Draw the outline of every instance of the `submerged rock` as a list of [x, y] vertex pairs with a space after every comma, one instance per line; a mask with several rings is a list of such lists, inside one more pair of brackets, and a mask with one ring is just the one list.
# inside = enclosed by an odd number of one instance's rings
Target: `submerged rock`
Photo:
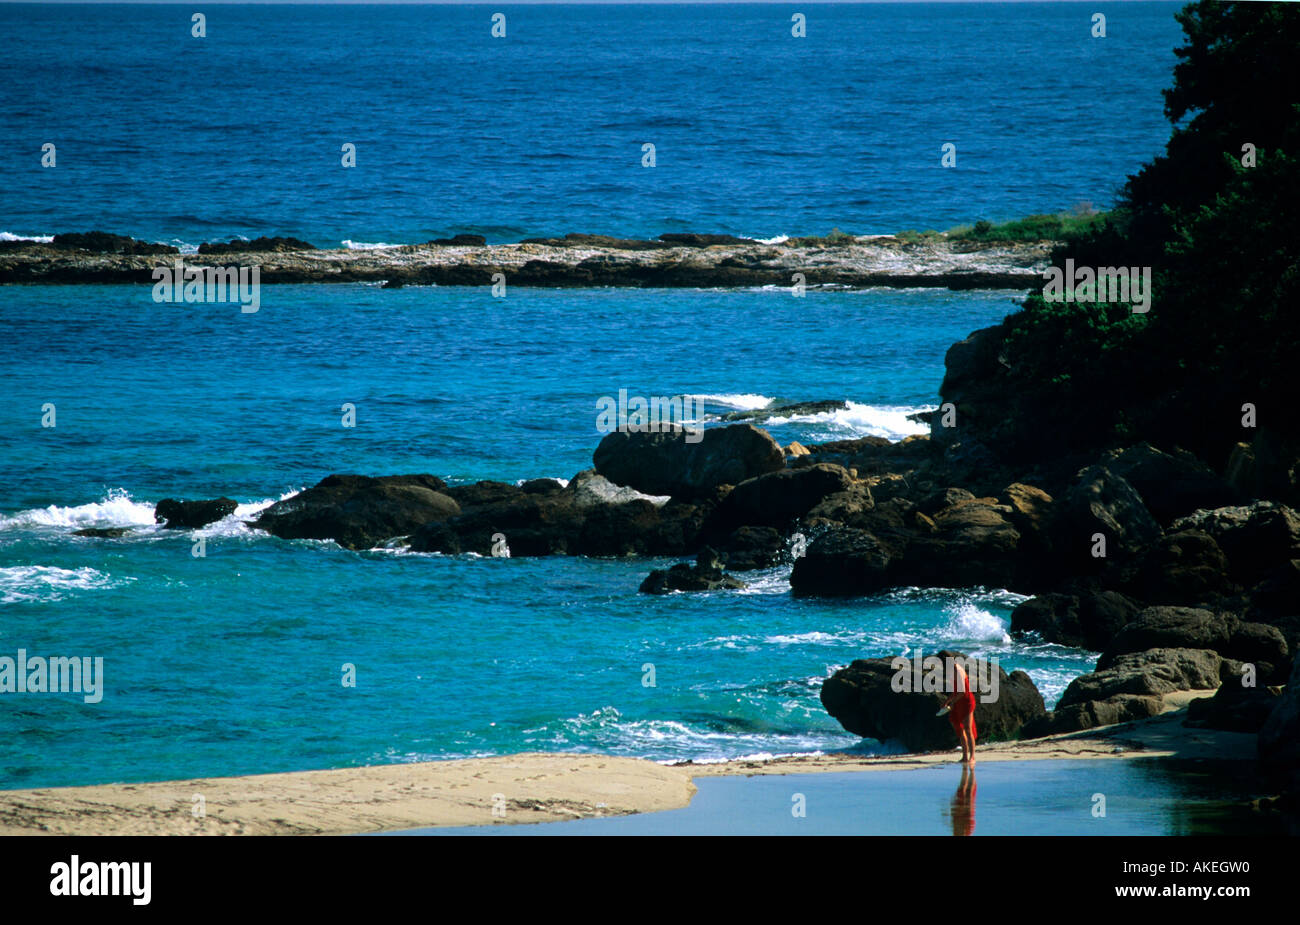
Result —
[[131, 533], [133, 528], [129, 527], [115, 527], [99, 528], [94, 527], [78, 529], [72, 532], [73, 536], [97, 538], [119, 538]]
[[197, 529], [222, 519], [235, 511], [238, 502], [229, 498], [223, 497], [218, 499], [189, 501], [168, 498], [159, 501], [155, 508], [155, 521], [170, 529], [186, 528]]
[[724, 572], [720, 558], [714, 550], [707, 547], [699, 553], [695, 564], [679, 563], [666, 570], [653, 570], [641, 584], [638, 591], [645, 593], [666, 594], [675, 591], [690, 592], [745, 588], [745, 584]]

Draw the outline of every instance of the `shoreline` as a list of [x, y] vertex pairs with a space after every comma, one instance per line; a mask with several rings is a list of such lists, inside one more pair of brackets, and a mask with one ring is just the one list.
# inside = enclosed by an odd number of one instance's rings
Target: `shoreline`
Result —
[[810, 238], [775, 244], [737, 239], [715, 244], [715, 236], [682, 236], [690, 242], [624, 240], [591, 234], [504, 244], [431, 243], [371, 249], [315, 249], [239, 250], [222, 244], [220, 253], [183, 254], [155, 245], [124, 244], [125, 252], [103, 251], [39, 242], [8, 242], [0, 250], [0, 284], [68, 285], [75, 284], [154, 284], [154, 268], [172, 269], [178, 259], [188, 268], [256, 267], [259, 283], [381, 283], [388, 289], [409, 285], [492, 286], [502, 273], [510, 286], [564, 288], [701, 288], [792, 287], [801, 273], [804, 287], [869, 288], [1025, 289], [1041, 284], [1053, 242], [1016, 243], [958, 240], [945, 233], [919, 239], [887, 235], [868, 235], [809, 243]]
[[[697, 764], [662, 764], [646, 759], [584, 754], [540, 753], [235, 777], [0, 791], [0, 835], [179, 835], [333, 835], [379, 833], [431, 827], [512, 825], [610, 817], [686, 808], [697, 791], [694, 778], [843, 772], [898, 771], [956, 763], [956, 747], [950, 752], [869, 757], [843, 753]], [[979, 749], [978, 762], [1101, 760], [1140, 758], [1254, 761], [1253, 735], [1184, 727], [1188, 701], [1213, 694], [1209, 690], [1166, 695], [1166, 712], [1150, 719], [1039, 739], [988, 744]]]

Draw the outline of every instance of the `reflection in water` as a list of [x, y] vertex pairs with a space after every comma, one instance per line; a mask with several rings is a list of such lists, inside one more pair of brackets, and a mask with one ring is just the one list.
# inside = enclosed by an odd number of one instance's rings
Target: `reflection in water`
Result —
[[959, 785], [951, 801], [950, 812], [953, 836], [967, 836], [973, 834], [975, 827], [976, 778], [973, 768], [963, 763]]

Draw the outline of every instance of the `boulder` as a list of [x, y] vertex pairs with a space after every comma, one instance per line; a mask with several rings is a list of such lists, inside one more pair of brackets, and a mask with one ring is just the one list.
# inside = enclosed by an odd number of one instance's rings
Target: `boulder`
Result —
[[1185, 726], [1255, 734], [1259, 732], [1277, 705], [1280, 694], [1278, 689], [1270, 687], [1244, 687], [1225, 682], [1212, 697], [1193, 700], [1188, 706], [1188, 716]]
[[1240, 590], [1231, 578], [1227, 557], [1209, 534], [1199, 530], [1185, 529], [1164, 536], [1146, 551], [1129, 585], [1134, 595], [1152, 604], [1196, 605], [1208, 603]]
[[1120, 656], [1152, 649], [1189, 649], [1219, 651], [1225, 649], [1239, 622], [1233, 615], [1217, 613], [1204, 609], [1168, 606], [1158, 606], [1145, 608], [1123, 627], [1110, 642], [1097, 662], [1097, 670], [1110, 668]]
[[1127, 481], [1140, 495], [1146, 507], [1158, 522], [1167, 525], [1177, 518], [1201, 509], [1216, 508], [1237, 503], [1241, 497], [1230, 484], [1192, 454], [1182, 450], [1167, 453], [1145, 443], [1119, 451], [1112, 451], [1102, 462], [1110, 470]]
[[722, 485], [736, 485], [746, 480], [784, 468], [784, 455], [779, 444], [767, 432], [748, 424], [736, 424], [725, 427], [705, 429], [699, 442], [687, 442], [688, 432], [675, 424], [655, 433], [612, 432], [602, 439], [593, 456], [596, 470], [611, 481], [653, 495], [669, 495], [685, 499], [706, 498]]
[[[1123, 478], [1104, 466], [1094, 465], [1081, 471], [1075, 483], [1063, 496], [1053, 524], [1053, 545], [1068, 560], [1085, 571], [1099, 570], [1112, 560], [1123, 562], [1134, 560], [1162, 535], [1161, 528], [1146, 507], [1137, 491]], [[1092, 558], [1094, 534], [1106, 536], [1106, 558]]]
[[[837, 671], [823, 683], [820, 698], [824, 707], [847, 731], [865, 738], [899, 742], [911, 752], [951, 749], [957, 746], [957, 738], [947, 719], [935, 715], [947, 694], [894, 691], [893, 680], [898, 673], [894, 658], [859, 659]], [[1022, 726], [1045, 714], [1044, 702], [1031, 679], [1022, 671], [1007, 673], [998, 665], [997, 700], [985, 703], [977, 692], [974, 717], [979, 742], [1018, 739]], [[967, 658], [962, 652], [943, 651], [936, 653], [940, 658]], [[981, 672], [993, 671], [994, 665], [978, 660]], [[977, 687], [977, 672], [971, 671], [972, 689]], [[910, 659], [905, 671], [912, 672]]]
[[1197, 608], [1158, 606], [1145, 609], [1125, 625], [1106, 648], [1097, 664], [1098, 669], [1109, 668], [1122, 655], [1158, 648], [1208, 649], [1228, 658], [1256, 665], [1262, 680], [1270, 679], [1275, 667], [1284, 663], [1289, 655], [1289, 647], [1281, 630], [1271, 625], [1243, 621], [1231, 613], [1219, 613]]
[[1175, 521], [1172, 525], [1173, 530], [1197, 529], [1212, 537], [1227, 557], [1233, 579], [1244, 585], [1253, 585], [1293, 559], [1300, 558], [1300, 516], [1288, 506], [1262, 500], [1246, 506], [1226, 507], [1199, 511]]
[[888, 569], [890, 564], [889, 552], [872, 533], [865, 530], [845, 527], [830, 527], [813, 539], [806, 549], [805, 555], [796, 560], [790, 578], [792, 590], [796, 596], [814, 595], [825, 596], [854, 596], [874, 593], [889, 587]]
[[961, 501], [936, 513], [929, 524], [914, 518], [911, 525], [915, 530], [902, 555], [891, 563], [890, 576], [893, 584], [927, 587], [961, 587], [980, 586], [1014, 588], [1022, 586], [1018, 578], [1022, 562], [1019, 553], [1020, 534], [1008, 519], [1011, 510], [989, 498]]
[[160, 500], [155, 508], [155, 522], [160, 523], [167, 529], [197, 529], [219, 520], [233, 513], [237, 506], [237, 501], [223, 497], [210, 500], [183, 500], [168, 498]]
[[1008, 517], [1014, 527], [1024, 536], [1039, 538], [1045, 538], [1048, 534], [1053, 506], [1053, 498], [1043, 490], [1034, 486], [1021, 483], [1012, 483], [1003, 490], [999, 496], [998, 501], [1010, 509]]
[[1011, 613], [1010, 630], [1013, 637], [1035, 632], [1044, 642], [1098, 651], [1107, 647], [1115, 636], [1139, 611], [1139, 605], [1121, 593], [1107, 590], [1084, 590], [1073, 593], [1047, 593], [1020, 603]]
[[445, 482], [431, 475], [411, 475], [376, 477], [356, 475], [332, 475], [301, 493], [272, 505], [262, 512], [253, 525], [281, 538], [333, 540], [347, 549], [371, 548], [386, 540], [411, 534], [426, 524], [445, 520], [460, 513], [460, 505], [445, 492]]
[[687, 592], [738, 589], [744, 588], [745, 584], [724, 572], [721, 561], [715, 551], [707, 547], [699, 553], [695, 564], [679, 563], [666, 570], [655, 570], [640, 584], [639, 591], [644, 593], [665, 594], [677, 591]]
[[1237, 664], [1221, 658], [1217, 653], [1202, 649], [1154, 648], [1120, 656], [1109, 666], [1074, 679], [1062, 695], [1054, 711], [1024, 728], [1024, 736], [1028, 738], [1080, 731], [1097, 727], [1138, 720], [1157, 715], [1164, 710], [1164, 695], [1177, 691], [1208, 690], [1219, 687], [1222, 678], [1238, 668]]
[[1144, 651], [1128, 653], [1116, 657], [1108, 667], [1074, 678], [1057, 703], [1057, 711], [1069, 706], [1090, 701], [1102, 701], [1118, 695], [1160, 696], [1178, 691], [1211, 690], [1220, 687], [1223, 658], [1209, 649], [1172, 648], [1152, 648]]
[[784, 469], [741, 481], [719, 506], [718, 518], [729, 524], [787, 527], [816, 507], [829, 496], [847, 491], [855, 482], [843, 467], [831, 464], [819, 464], [797, 469]]
[[786, 538], [774, 528], [743, 526], [736, 529], [723, 543], [722, 550], [728, 571], [744, 571], [767, 568], [777, 565], [786, 557]]
[[1102, 701], [1089, 701], [1058, 708], [1045, 716], [1026, 725], [1022, 732], [1022, 738], [1035, 738], [1050, 735], [1082, 731], [1088, 729], [1144, 719], [1157, 715], [1163, 711], [1163, 698], [1153, 695], [1120, 694]]

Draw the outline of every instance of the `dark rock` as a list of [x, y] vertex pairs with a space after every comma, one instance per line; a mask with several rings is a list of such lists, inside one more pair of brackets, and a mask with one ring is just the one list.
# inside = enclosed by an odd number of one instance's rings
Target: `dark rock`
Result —
[[923, 513], [932, 516], [945, 509], [966, 501], [976, 501], [976, 496], [968, 490], [954, 487], [950, 487], [929, 494], [917, 502], [917, 509]]
[[845, 490], [827, 495], [803, 516], [802, 521], [808, 527], [831, 524], [859, 526], [868, 513], [875, 509], [875, 499], [872, 491], [865, 483], [855, 482]]
[[[1093, 465], [1081, 471], [1076, 482], [1061, 498], [1053, 526], [1054, 546], [1077, 569], [1084, 572], [1101, 570], [1110, 560], [1133, 561], [1162, 535], [1161, 528], [1147, 509], [1137, 491], [1123, 478], [1103, 466]], [[1094, 535], [1100, 533], [1106, 537], [1106, 558], [1093, 558]]]
[[356, 475], [331, 475], [313, 487], [266, 508], [253, 525], [284, 539], [330, 539], [347, 548], [360, 549], [370, 548], [389, 539], [413, 533], [425, 524], [445, 520], [460, 513], [459, 504], [444, 491], [446, 484], [432, 475], [411, 475], [376, 477]]
[[[900, 741], [909, 751], [932, 751], [954, 748], [957, 744], [957, 738], [946, 718], [935, 715], [947, 695], [940, 693], [894, 691], [893, 680], [900, 670], [912, 671], [910, 659], [905, 669], [895, 668], [894, 658], [859, 659], [837, 671], [823, 683], [820, 698], [824, 707], [847, 731], [865, 738]], [[975, 720], [979, 742], [1018, 739], [1021, 728], [1045, 714], [1044, 701], [1030, 678], [1022, 670], [1007, 674], [998, 666], [997, 700], [985, 703], [983, 691], [976, 694]], [[975, 659], [978, 668], [968, 668], [973, 691], [980, 687], [976, 678], [988, 676], [994, 665]], [[961, 653], [944, 650], [936, 654], [940, 658], [969, 658]]]
[[736, 485], [748, 479], [784, 468], [784, 455], [778, 443], [766, 432], [747, 424], [736, 424], [725, 427], [705, 429], [699, 442], [687, 442], [688, 433], [677, 425], [655, 433], [613, 432], [604, 437], [594, 453], [594, 463], [598, 472], [616, 484], [627, 486], [652, 495], [692, 498], [706, 497], [721, 485]]
[[1158, 606], [1144, 609], [1118, 632], [1097, 661], [1098, 670], [1110, 667], [1123, 655], [1158, 648], [1207, 649], [1227, 658], [1256, 664], [1264, 680], [1270, 679], [1273, 668], [1284, 663], [1289, 653], [1289, 647], [1281, 631], [1271, 625], [1242, 621], [1233, 614], [1213, 612], [1197, 608]]
[[1104, 590], [1082, 590], [1077, 593], [1049, 593], [1024, 601], [1012, 611], [1010, 631], [1013, 636], [1036, 633], [1046, 642], [1098, 651], [1104, 649], [1121, 629], [1139, 612], [1139, 605], [1119, 592]]
[[575, 476], [567, 486], [536, 490], [490, 482], [447, 489], [462, 505], [462, 512], [444, 521], [429, 523], [410, 537], [411, 549], [427, 552], [492, 554], [496, 536], [503, 537], [512, 557], [556, 555], [622, 556], [627, 555], [683, 555], [697, 549], [705, 512], [694, 504], [651, 497], [615, 484], [590, 469]]
[[740, 482], [718, 507], [720, 521], [729, 524], [786, 527], [810, 511], [830, 495], [848, 490], [855, 482], [844, 468], [827, 463], [796, 469], [784, 469], [768, 473]]
[[1114, 473], [1124, 478], [1140, 495], [1146, 507], [1158, 522], [1167, 525], [1177, 518], [1201, 509], [1211, 509], [1237, 503], [1241, 498], [1231, 485], [1193, 455], [1181, 449], [1168, 454], [1145, 443], [1120, 451], [1114, 451], [1103, 460], [1103, 464]]
[[734, 411], [725, 413], [720, 417], [724, 421], [747, 421], [760, 422], [775, 418], [786, 418], [796, 415], [822, 414], [847, 408], [847, 402], [843, 400], [821, 400], [817, 401], [797, 402], [771, 406], [760, 409]]
[[1144, 651], [1127, 653], [1117, 657], [1106, 667], [1074, 679], [1062, 695], [1057, 705], [1057, 713], [1066, 707], [1091, 701], [1103, 701], [1119, 695], [1161, 696], [1178, 691], [1211, 690], [1219, 687], [1223, 658], [1215, 652], [1205, 649], [1173, 648], [1152, 648]]
[[723, 545], [727, 568], [731, 571], [745, 571], [767, 568], [782, 562], [786, 551], [786, 539], [778, 530], [768, 527], [743, 526], [736, 529], [727, 539]]
[[698, 554], [696, 564], [679, 563], [666, 570], [653, 570], [638, 588], [641, 593], [666, 594], [675, 591], [708, 591], [745, 588], [745, 584], [724, 572], [718, 554], [707, 547]]
[[179, 254], [179, 249], [174, 246], [142, 241], [125, 236], [96, 231], [82, 233], [67, 233], [54, 235], [51, 243], [53, 247], [84, 250], [96, 252], [129, 255], [150, 255]]
[[169, 529], [197, 529], [219, 520], [233, 513], [237, 506], [237, 501], [223, 497], [218, 499], [189, 501], [169, 498], [160, 500], [155, 508], [155, 521], [162, 524]]
[[1102, 701], [1089, 701], [1059, 708], [1024, 727], [1022, 738], [1036, 738], [1048, 735], [1076, 732], [1088, 729], [1139, 720], [1158, 715], [1163, 709], [1163, 700], [1160, 696], [1148, 695], [1120, 694]]
[[1230, 577], [1228, 560], [1214, 539], [1208, 534], [1198, 530], [1181, 530], [1163, 537], [1145, 553], [1131, 583], [1131, 589], [1135, 595], [1153, 604], [1174, 604], [1191, 605], [1204, 604], [1239, 590]]
[[1279, 702], [1279, 690], [1267, 687], [1243, 687], [1225, 682], [1213, 697], [1193, 700], [1188, 706], [1187, 726], [1245, 733], [1258, 733]]
[[1008, 522], [1009, 509], [989, 498], [960, 502], [935, 514], [933, 520], [935, 531], [932, 535], [916, 534], [906, 546], [903, 556], [892, 563], [891, 580], [896, 585], [915, 585], [925, 587], [959, 587], [984, 586], [1014, 588], [1022, 585], [1018, 578], [1022, 562], [1018, 552], [1020, 533]]
[[431, 240], [427, 243], [431, 245], [442, 246], [485, 246], [487, 242], [485, 237], [481, 235], [461, 233], [449, 238], [440, 238]]
[[128, 527], [119, 527], [97, 528], [96, 527], [79, 529], [72, 532], [72, 536], [99, 538], [119, 538], [132, 532], [132, 528]]
[[253, 253], [279, 253], [317, 250], [315, 246], [305, 241], [290, 237], [274, 237], [260, 236], [252, 240], [241, 240], [233, 239], [227, 243], [211, 243], [205, 242], [199, 245], [198, 250], [199, 255], [219, 255]]
[[804, 556], [796, 559], [790, 579], [794, 595], [855, 596], [873, 593], [889, 587], [888, 571], [890, 563], [889, 553], [876, 537], [868, 531], [843, 527], [831, 527], [811, 541]]
[[1096, 664], [1099, 671], [1111, 667], [1120, 656], [1152, 649], [1197, 649], [1218, 652], [1225, 649], [1240, 621], [1231, 614], [1222, 614], [1195, 608], [1167, 606], [1145, 608], [1123, 627], [1106, 648]]
[[1197, 529], [1213, 537], [1227, 557], [1234, 580], [1244, 585], [1253, 585], [1293, 559], [1300, 558], [1300, 518], [1292, 508], [1271, 502], [1257, 502], [1248, 506], [1226, 507], [1197, 512], [1173, 522], [1173, 530]]
[[737, 237], [730, 235], [683, 233], [666, 233], [659, 236], [659, 240], [674, 246], [705, 247], [717, 245], [738, 245], [754, 244], [752, 240]]

